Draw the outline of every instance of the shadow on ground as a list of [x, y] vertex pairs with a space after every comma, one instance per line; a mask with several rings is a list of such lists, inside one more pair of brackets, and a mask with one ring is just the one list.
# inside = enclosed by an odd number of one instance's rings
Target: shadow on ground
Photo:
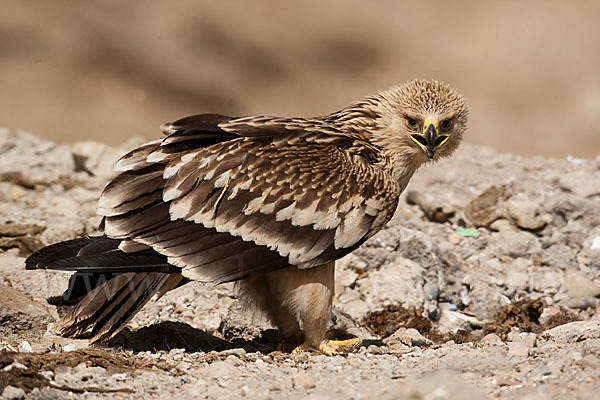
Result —
[[107, 343], [108, 347], [118, 347], [131, 350], [135, 352], [169, 350], [182, 347], [187, 352], [200, 352], [221, 351], [238, 348], [243, 349], [247, 352], [260, 352], [264, 355], [280, 349], [281, 337], [277, 330], [271, 329], [261, 331], [261, 336], [250, 340], [237, 338], [230, 342], [193, 327], [185, 323], [167, 321], [138, 329], [134, 331], [126, 328]]

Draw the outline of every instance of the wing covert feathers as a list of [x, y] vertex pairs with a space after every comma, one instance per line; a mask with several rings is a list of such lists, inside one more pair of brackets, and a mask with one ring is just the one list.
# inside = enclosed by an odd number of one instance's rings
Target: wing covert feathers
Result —
[[168, 258], [168, 262], [183, 269], [183, 274], [194, 279], [222, 282], [270, 271], [290, 265], [306, 268], [330, 262], [346, 254], [377, 232], [393, 216], [400, 190], [386, 169], [384, 159], [377, 149], [365, 142], [341, 133], [331, 125], [319, 120], [292, 118], [255, 117], [234, 119], [215, 115], [201, 115], [185, 118], [163, 127], [166, 136], [161, 142], [152, 142], [128, 153], [116, 164], [120, 174], [106, 188], [99, 201], [98, 212], [105, 217], [105, 234], [111, 238], [128, 240], [148, 246]]

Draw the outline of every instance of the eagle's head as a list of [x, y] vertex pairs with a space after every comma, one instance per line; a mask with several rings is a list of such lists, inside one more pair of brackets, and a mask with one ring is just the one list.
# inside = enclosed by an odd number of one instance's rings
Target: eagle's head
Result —
[[372, 142], [379, 147], [391, 160], [395, 175], [402, 176], [415, 170], [421, 165], [429, 161], [435, 161], [450, 155], [457, 149], [463, 137], [467, 124], [469, 109], [464, 97], [449, 85], [435, 80], [415, 80], [382, 92], [368, 99], [368, 103], [375, 116], [375, 128], [370, 132]]

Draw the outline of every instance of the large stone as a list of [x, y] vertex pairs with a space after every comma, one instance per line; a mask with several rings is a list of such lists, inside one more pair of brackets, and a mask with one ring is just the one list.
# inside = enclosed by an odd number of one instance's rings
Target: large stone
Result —
[[9, 180], [21, 186], [31, 188], [39, 184], [62, 183], [66, 184], [73, 180], [73, 175], [75, 171], [75, 164], [69, 145], [58, 145], [23, 131], [9, 132], [2, 130], [0, 134], [0, 175], [3, 180]]
[[530, 199], [525, 195], [520, 193], [511, 197], [506, 203], [508, 214], [514, 224], [521, 228], [531, 230], [538, 230], [542, 228], [552, 221], [551, 215], [542, 213], [538, 202]]
[[542, 250], [541, 257], [541, 264], [551, 266], [557, 267], [563, 270], [572, 269], [578, 267], [577, 256], [573, 249], [568, 246], [561, 243], [557, 243], [548, 247], [548, 248]]
[[358, 289], [371, 310], [381, 309], [386, 306], [391, 305], [401, 305], [407, 308], [421, 308], [425, 302], [426, 298], [423, 288], [425, 281], [423, 277], [423, 268], [415, 262], [399, 256], [395, 261], [389, 264], [383, 265], [380, 269], [369, 274], [367, 278], [361, 279], [357, 281]]
[[591, 320], [593, 321], [576, 321], [561, 325], [545, 331], [538, 337], [547, 340], [551, 340], [564, 343], [578, 341], [584, 338], [600, 338], [600, 321]]
[[[28, 296], [8, 286], [0, 284], [0, 337], [8, 337], [12, 335], [34, 334], [36, 333], [40, 335], [45, 331], [48, 323], [52, 322], [52, 317], [48, 314], [48, 310], [45, 306], [40, 304], [33, 300]], [[22, 348], [25, 349], [25, 344]]]
[[20, 400], [25, 398], [26, 393], [23, 389], [12, 386], [9, 385], [4, 388], [1, 395], [3, 399], [10, 400]]
[[488, 243], [491, 251], [492, 251], [497, 255], [506, 255], [514, 258], [519, 257], [529, 257], [540, 254], [542, 250], [539, 240], [532, 234], [525, 232], [519, 232], [503, 231], [501, 232], [493, 232], [490, 236]]
[[416, 191], [411, 191], [407, 193], [406, 200], [408, 204], [414, 205], [418, 205], [425, 215], [427, 219], [433, 222], [444, 223], [454, 216], [456, 209], [447, 203], [440, 201], [440, 199], [427, 193], [423, 193]]
[[478, 196], [472, 200], [465, 208], [465, 215], [470, 220], [471, 224], [477, 227], [486, 227], [498, 219], [504, 217], [506, 214], [506, 208], [503, 202], [511, 196], [511, 191], [505, 186], [495, 187], [497, 186], [491, 186]]
[[600, 295], [600, 285], [594, 282], [584, 273], [578, 270], [569, 270], [565, 272], [564, 285], [570, 298], [594, 297]]
[[397, 341], [407, 346], [429, 346], [434, 343], [429, 339], [425, 337], [419, 332], [413, 328], [398, 328], [393, 334], [383, 340], [388, 345], [394, 345]]
[[600, 196], [600, 172], [596, 171], [592, 177], [589, 172], [577, 171], [578, 172], [569, 173], [561, 175], [558, 182], [560, 187], [569, 192], [575, 193], [583, 197], [587, 197]]

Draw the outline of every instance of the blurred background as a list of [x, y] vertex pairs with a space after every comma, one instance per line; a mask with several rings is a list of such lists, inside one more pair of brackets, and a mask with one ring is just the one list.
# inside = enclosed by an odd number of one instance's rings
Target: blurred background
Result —
[[131, 136], [160, 137], [159, 124], [193, 113], [210, 112], [237, 116], [250, 115], [314, 116], [329, 113], [367, 95], [414, 78], [437, 78], [455, 86], [469, 99], [472, 119], [466, 140], [523, 155], [594, 157], [600, 154], [600, 1], [479, 1], [475, 0], [402, 2], [390, 1], [307, 0], [294, 2], [266, 1], [146, 1], [3, 0], [0, 16], [0, 125], [13, 129], [23, 129], [58, 142], [94, 140], [118, 145]]

